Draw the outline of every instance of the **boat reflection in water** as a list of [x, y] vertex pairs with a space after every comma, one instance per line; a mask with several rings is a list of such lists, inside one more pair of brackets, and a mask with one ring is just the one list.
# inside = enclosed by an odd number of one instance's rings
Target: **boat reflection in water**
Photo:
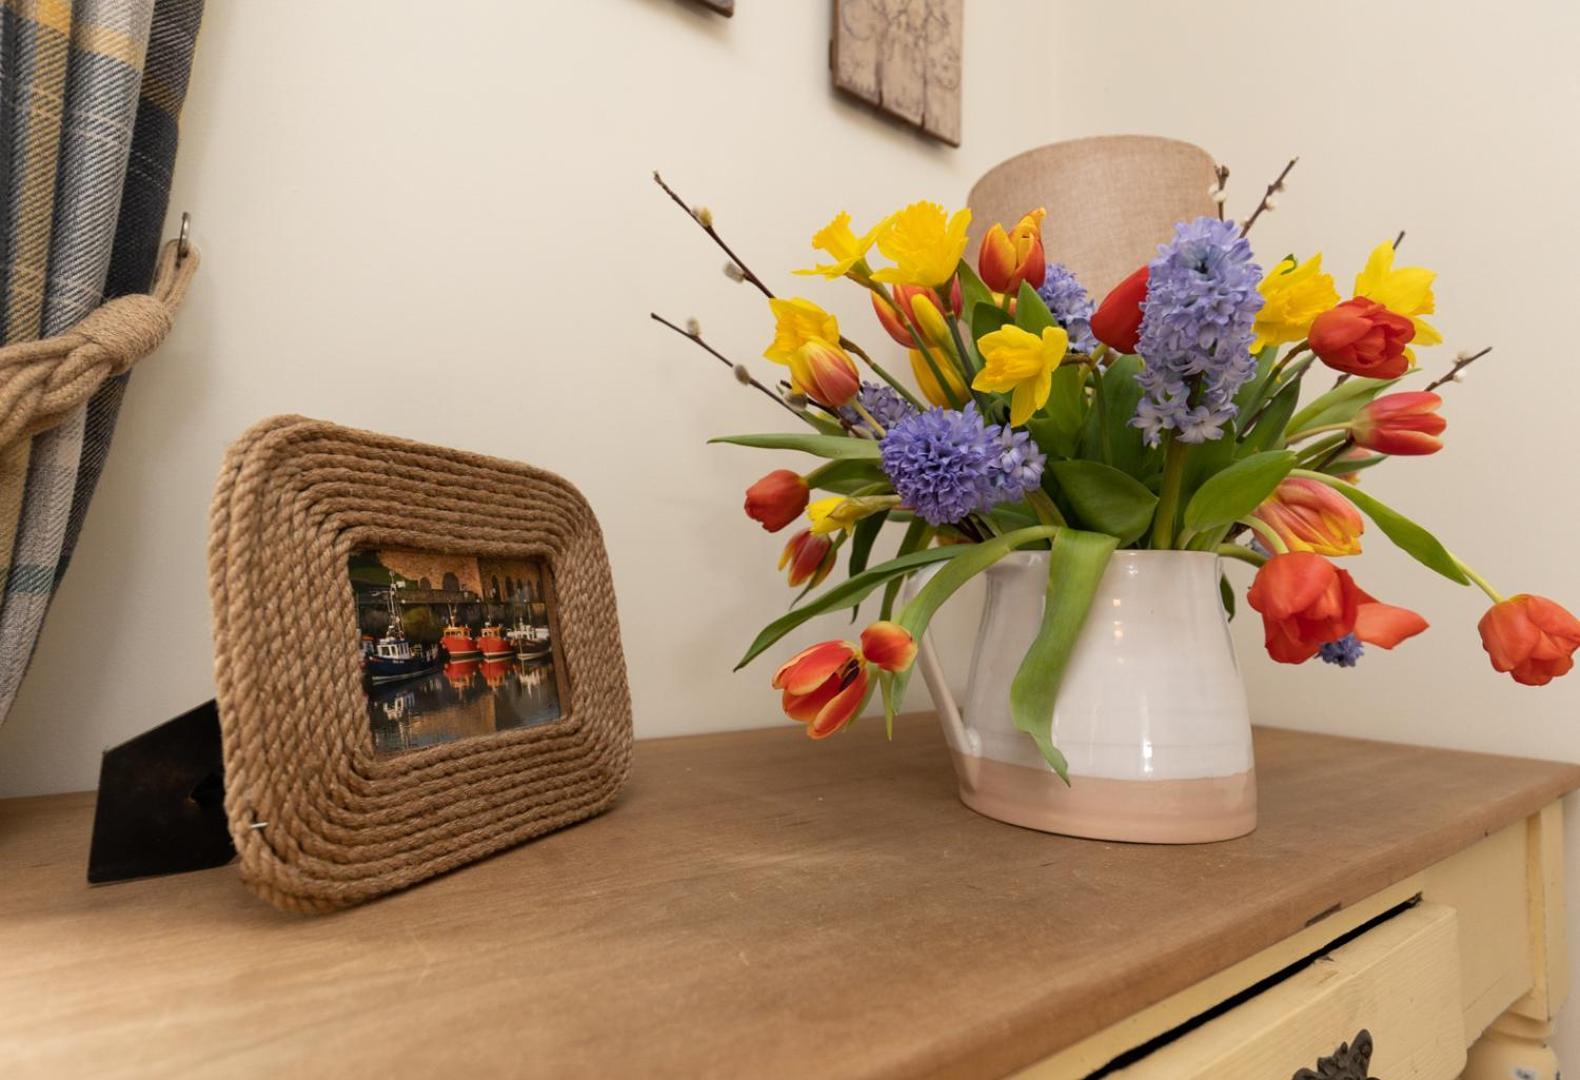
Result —
[[522, 658], [512, 655], [502, 658], [454, 660], [419, 677], [396, 683], [369, 686], [367, 692], [375, 751], [381, 753], [402, 752], [474, 736], [549, 723], [561, 717], [561, 708], [552, 654], [537, 658]]

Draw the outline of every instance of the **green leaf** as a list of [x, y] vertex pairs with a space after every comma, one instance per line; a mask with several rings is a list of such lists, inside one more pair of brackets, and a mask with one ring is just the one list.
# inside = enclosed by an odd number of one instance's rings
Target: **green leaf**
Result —
[[1158, 497], [1136, 479], [1117, 469], [1099, 462], [1098, 461], [1050, 461], [1046, 467], [1053, 475], [1071, 508], [1085, 527], [1117, 537], [1119, 544], [1128, 544], [1139, 538], [1151, 524]]
[[1023, 281], [1020, 285], [1016, 300], [1015, 324], [1025, 330], [1040, 337], [1044, 329], [1058, 325], [1043, 299], [1028, 283]]
[[1316, 398], [1292, 418], [1288, 426], [1290, 437], [1311, 428], [1349, 422], [1360, 409], [1383, 391], [1397, 383], [1399, 379], [1383, 380], [1352, 378]]
[[830, 461], [812, 470], [805, 477], [809, 487], [841, 494], [851, 494], [860, 489], [888, 481], [877, 461], [861, 459], [845, 458]]
[[1222, 602], [1227, 618], [1231, 621], [1235, 618], [1236, 610], [1236, 594], [1226, 575], [1220, 574], [1220, 591]]
[[[897, 558], [925, 548], [932, 538], [934, 529], [924, 520], [918, 517], [912, 519], [908, 525], [897, 551]], [[895, 600], [904, 579], [900, 575], [889, 579], [885, 584], [880, 611], [880, 619], [891, 620]]]
[[[1016, 531], [978, 543], [934, 550], [952, 551], [954, 555], [898, 614], [895, 621], [919, 641], [934, 614], [947, 598], [969, 580], [1017, 548], [1039, 541], [1052, 538], [1062, 531], [1059, 526], [1037, 526]], [[911, 676], [917, 667], [913, 665], [897, 675], [892, 694], [893, 707], [898, 709]]]
[[1357, 487], [1333, 476], [1298, 468], [1292, 475], [1318, 480], [1342, 494], [1371, 519], [1395, 545], [1424, 565], [1458, 584], [1469, 585], [1469, 580], [1453, 557], [1429, 531]]
[[849, 568], [849, 577], [855, 577], [866, 569], [872, 548], [888, 516], [888, 511], [884, 510], [859, 520], [853, 528]]
[[734, 669], [739, 670], [792, 630], [816, 615], [858, 604], [878, 586], [893, 578], [913, 571], [921, 566], [954, 558], [959, 552], [971, 549], [961, 546], [916, 551], [870, 568], [833, 587], [803, 606], [796, 608], [770, 623], [759, 634]]
[[1143, 393], [1135, 378], [1144, 365], [1139, 356], [1122, 354], [1101, 370], [1097, 390], [1102, 396], [1102, 413], [1095, 407], [1091, 409], [1086, 428], [1084, 457], [1101, 460], [1140, 480], [1155, 466], [1155, 452], [1146, 447], [1141, 430], [1129, 424]]
[[1183, 521], [1185, 529], [1195, 532], [1231, 523], [1256, 509], [1274, 490], [1296, 465], [1297, 455], [1288, 449], [1257, 453], [1238, 461], [1207, 479], [1194, 494], [1186, 508]]
[[1072, 364], [1058, 368], [1053, 375], [1049, 399], [1040, 412], [1034, 415], [1025, 426], [1035, 442], [1052, 457], [1061, 459], [1075, 457], [1086, 416], [1087, 404], [1084, 391], [1085, 367]]
[[1278, 350], [1278, 346], [1268, 346], [1256, 354], [1257, 361], [1256, 372], [1252, 379], [1242, 386], [1235, 398], [1239, 418], [1243, 421], [1251, 417], [1266, 399], [1272, 388], [1268, 383], [1275, 363]]
[[1299, 381], [1295, 381], [1280, 391], [1262, 413], [1241, 444], [1238, 453], [1242, 457], [1249, 454], [1282, 447], [1284, 434], [1291, 416], [1297, 406], [1301, 387]]
[[1049, 573], [1041, 625], [1009, 688], [1011, 713], [1016, 728], [1030, 735], [1051, 767], [1068, 784], [1067, 763], [1052, 741], [1052, 721], [1057, 695], [1070, 658], [1109, 559], [1117, 544], [1114, 536], [1063, 529], [1054, 542], [1049, 561]]
[[773, 433], [714, 437], [709, 440], [710, 444], [720, 443], [767, 449], [781, 449], [796, 450], [831, 459], [855, 459], [876, 461], [880, 458], [879, 445], [876, 440], [861, 438], [791, 433]]
[[991, 291], [966, 261], [962, 260], [958, 263], [957, 272], [961, 288], [961, 315], [967, 326], [973, 325], [973, 311], [980, 303], [995, 308]]
[[990, 303], [977, 305], [972, 311], [970, 324], [971, 329], [972, 345], [980, 351], [978, 344], [983, 337], [1005, 326], [1010, 325], [1012, 321], [1009, 315]]

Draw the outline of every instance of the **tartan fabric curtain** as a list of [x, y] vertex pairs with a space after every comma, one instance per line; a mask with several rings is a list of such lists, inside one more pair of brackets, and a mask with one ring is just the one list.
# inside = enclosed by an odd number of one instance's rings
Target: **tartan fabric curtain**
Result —
[[[63, 333], [107, 298], [148, 288], [168, 200], [179, 112], [186, 90], [204, 0], [4, 0], [0, 10], [0, 342], [9, 344]], [[0, 573], [6, 582], [0, 601], [0, 723], [8, 712], [33, 650], [51, 596], [65, 568], [106, 456], [124, 388], [124, 377], [106, 384], [91, 401], [54, 429], [0, 450]]]

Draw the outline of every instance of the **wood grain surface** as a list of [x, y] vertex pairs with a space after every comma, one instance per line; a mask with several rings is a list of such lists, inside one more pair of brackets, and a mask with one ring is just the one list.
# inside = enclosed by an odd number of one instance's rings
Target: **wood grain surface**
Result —
[[609, 814], [382, 900], [326, 917], [286, 916], [244, 890], [233, 867], [92, 889], [84, 885], [91, 794], [0, 801], [0, 1058], [6, 1075], [306, 1075], [332, 1065], [336, 1075], [997, 1076], [1038, 1060], [1519, 820], [1580, 784], [1580, 767], [1270, 730], [1256, 735], [1262, 823], [1252, 836], [1215, 845], [1171, 848], [1069, 840], [981, 819], [958, 803], [944, 745], [930, 717], [901, 721], [892, 745], [871, 722], [821, 745], [788, 728], [639, 742], [631, 787]]

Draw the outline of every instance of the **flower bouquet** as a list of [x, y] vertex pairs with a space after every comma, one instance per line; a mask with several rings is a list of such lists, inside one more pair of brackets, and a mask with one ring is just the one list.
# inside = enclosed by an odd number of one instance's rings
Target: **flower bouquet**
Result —
[[[973, 265], [965, 259], [970, 212], [918, 201], [858, 234], [844, 212], [811, 237], [824, 261], [795, 273], [866, 289], [877, 325], [903, 350], [915, 388], [854, 340], [813, 300], [775, 295], [721, 239], [710, 214], [663, 187], [729, 255], [726, 273], [763, 293], [775, 325], [764, 357], [783, 371], [767, 384], [704, 341], [699, 328], [656, 318], [699, 343], [794, 422], [794, 432], [723, 436], [714, 442], [803, 453], [816, 460], [806, 470], [775, 469], [746, 490], [745, 513], [772, 532], [800, 522], [779, 562], [799, 596], [750, 643], [741, 666], [814, 616], [859, 608], [876, 595], [876, 616], [855, 641], [828, 640], [787, 659], [772, 676], [786, 713], [817, 740], [847, 727], [876, 691], [890, 721], [901, 703], [930, 619], [963, 583], [1017, 552], [1037, 552], [1036, 610], [1013, 666], [990, 678], [1016, 732], [1061, 779], [1069, 776], [1054, 725], [1055, 706], [1113, 553], [1195, 553], [1232, 618], [1235, 594], [1218, 570], [1220, 557], [1255, 567], [1247, 601], [1263, 620], [1267, 653], [1277, 662], [1352, 665], [1368, 645], [1389, 650], [1428, 628], [1419, 614], [1374, 599], [1335, 560], [1359, 554], [1366, 520], [1396, 546], [1451, 583], [1480, 587], [1493, 602], [1478, 627], [1494, 669], [1536, 686], [1571, 670], [1580, 622], [1558, 604], [1533, 594], [1502, 595], [1423, 527], [1363, 489], [1363, 471], [1395, 458], [1436, 453], [1445, 427], [1438, 391], [1488, 351], [1459, 355], [1444, 374], [1427, 382], [1417, 349], [1436, 344], [1432, 271], [1398, 264], [1398, 240], [1378, 244], [1342, 299], [1319, 254], [1259, 263], [1246, 236], [1283, 186], [1288, 167], [1245, 221], [1223, 218], [1225, 170], [1212, 193], [1220, 213], [1178, 224], [1156, 255], [1095, 304], [1067, 269], [1047, 259], [1040, 234], [1043, 209], [986, 231]], [[903, 530], [894, 558], [873, 563], [874, 541], [886, 525]], [[818, 591], [842, 560], [845, 580]]]

